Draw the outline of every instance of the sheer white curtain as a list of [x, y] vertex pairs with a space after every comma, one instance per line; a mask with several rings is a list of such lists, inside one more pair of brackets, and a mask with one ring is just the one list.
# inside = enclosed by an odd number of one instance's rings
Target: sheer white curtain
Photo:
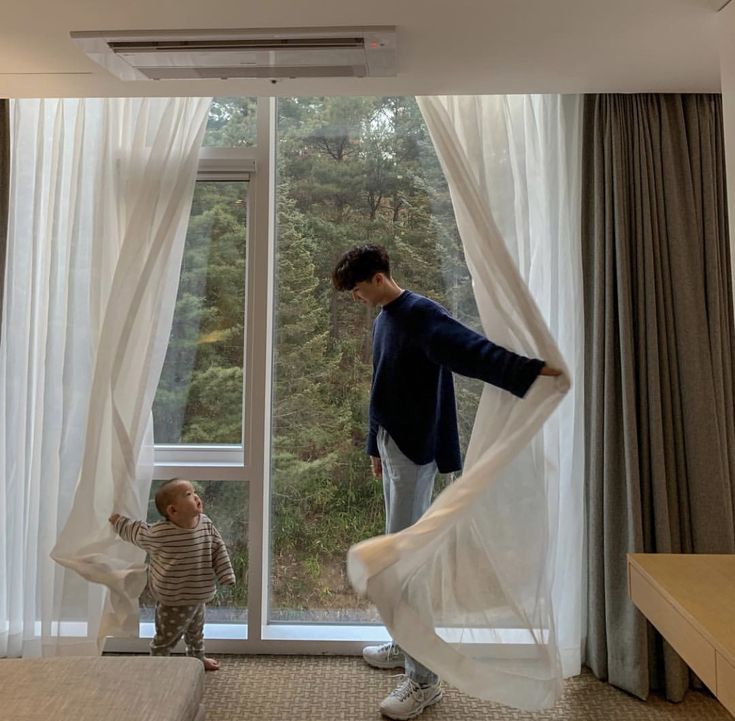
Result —
[[114, 541], [107, 519], [113, 508], [139, 518], [145, 513], [152, 472], [151, 407], [168, 339], [208, 99], [148, 99], [22, 100], [13, 102], [7, 276], [0, 361], [0, 411], [5, 421], [0, 442], [0, 656], [96, 653], [105, 633], [134, 631], [138, 611], [134, 598], [144, 585], [143, 553]]
[[484, 330], [491, 339], [528, 356], [539, 357], [566, 372], [560, 379], [539, 378], [522, 401], [486, 385], [479, 407], [462, 477], [446, 489], [417, 524], [401, 533], [360, 543], [349, 552], [349, 571], [354, 584], [376, 603], [389, 630], [400, 645], [452, 684], [471, 694], [528, 710], [551, 706], [560, 694], [562, 677], [580, 671], [583, 519], [581, 267], [579, 241], [579, 101], [572, 97], [420, 97], [419, 103], [446, 175]]
[[554, 611], [558, 643], [565, 677], [579, 673], [581, 662], [583, 555], [583, 484], [584, 480], [583, 421], [583, 320], [580, 229], [581, 207], [581, 98], [576, 95], [516, 95], [442, 98], [442, 104], [474, 175], [489, 203], [497, 228], [569, 367], [573, 387], [543, 428], [543, 451], [558, 475], [559, 499], [553, 590]]

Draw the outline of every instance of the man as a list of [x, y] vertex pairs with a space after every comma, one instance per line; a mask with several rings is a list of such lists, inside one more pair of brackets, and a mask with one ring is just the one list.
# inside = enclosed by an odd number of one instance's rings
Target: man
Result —
[[[544, 361], [520, 356], [497, 345], [458, 322], [440, 305], [420, 295], [399, 287], [391, 275], [389, 257], [383, 247], [364, 244], [347, 251], [336, 264], [332, 278], [336, 290], [351, 292], [353, 298], [373, 308], [382, 307], [373, 324], [373, 367], [367, 447], [374, 475], [383, 479], [387, 533], [395, 533], [415, 523], [430, 506], [435, 474], [460, 471], [461, 463], [452, 372], [481, 379], [522, 398], [539, 375], [556, 376], [561, 372], [545, 366]], [[380, 703], [380, 713], [394, 720], [411, 719], [442, 698], [440, 679], [432, 672], [392, 643], [364, 648], [363, 657], [369, 665], [383, 669], [405, 667], [406, 679]]]

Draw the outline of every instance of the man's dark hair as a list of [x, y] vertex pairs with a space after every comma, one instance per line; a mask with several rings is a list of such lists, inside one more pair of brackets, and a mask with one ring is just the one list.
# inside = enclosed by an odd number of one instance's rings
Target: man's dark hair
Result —
[[390, 268], [389, 257], [384, 247], [376, 245], [361, 245], [353, 248], [344, 253], [335, 266], [332, 276], [333, 285], [336, 290], [343, 291], [350, 291], [354, 289], [357, 283], [370, 280], [377, 273], [382, 273], [390, 278]]
[[157, 491], [155, 497], [155, 504], [158, 511], [163, 517], [168, 519], [166, 511], [167, 507], [172, 503], [176, 495], [175, 490], [176, 484], [181, 482], [184, 479], [178, 478], [174, 478], [166, 481]]

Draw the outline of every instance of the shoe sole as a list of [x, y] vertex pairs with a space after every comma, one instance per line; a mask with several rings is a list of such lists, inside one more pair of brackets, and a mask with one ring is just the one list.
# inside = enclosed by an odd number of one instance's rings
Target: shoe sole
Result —
[[406, 663], [402, 660], [387, 661], [383, 662], [374, 660], [369, 658], [363, 654], [363, 658], [366, 663], [370, 666], [374, 668], [381, 669], [391, 669], [404, 668]]
[[426, 708], [439, 702], [443, 697], [443, 689], [438, 689], [436, 694], [422, 704], [419, 708], [414, 710], [413, 712], [407, 715], [391, 715], [382, 710], [381, 711], [382, 715], [395, 721], [407, 721], [420, 715]]

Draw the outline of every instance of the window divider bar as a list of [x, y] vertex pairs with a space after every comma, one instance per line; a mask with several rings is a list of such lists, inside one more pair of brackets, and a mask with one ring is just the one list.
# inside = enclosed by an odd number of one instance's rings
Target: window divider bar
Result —
[[212, 162], [217, 161], [234, 162], [245, 163], [250, 162], [254, 171], [255, 165], [259, 155], [257, 146], [232, 147], [224, 147], [204, 146], [200, 148], [199, 155], [200, 161]]
[[209, 181], [232, 182], [236, 181], [247, 182], [251, 180], [251, 173], [239, 170], [215, 169], [204, 169], [200, 166], [197, 175], [197, 181]]
[[261, 643], [263, 624], [267, 622], [269, 537], [269, 480], [271, 392], [273, 278], [275, 169], [275, 99], [264, 97], [257, 100], [257, 173], [251, 182], [246, 293], [246, 349], [243, 421], [244, 432], [245, 462], [252, 473], [249, 494], [250, 506], [248, 545], [248, 645]]
[[251, 482], [251, 475], [246, 468], [242, 466], [186, 464], [182, 465], [168, 464], [155, 464], [153, 480], [166, 480], [174, 478], [179, 478], [192, 481], [230, 481]]

